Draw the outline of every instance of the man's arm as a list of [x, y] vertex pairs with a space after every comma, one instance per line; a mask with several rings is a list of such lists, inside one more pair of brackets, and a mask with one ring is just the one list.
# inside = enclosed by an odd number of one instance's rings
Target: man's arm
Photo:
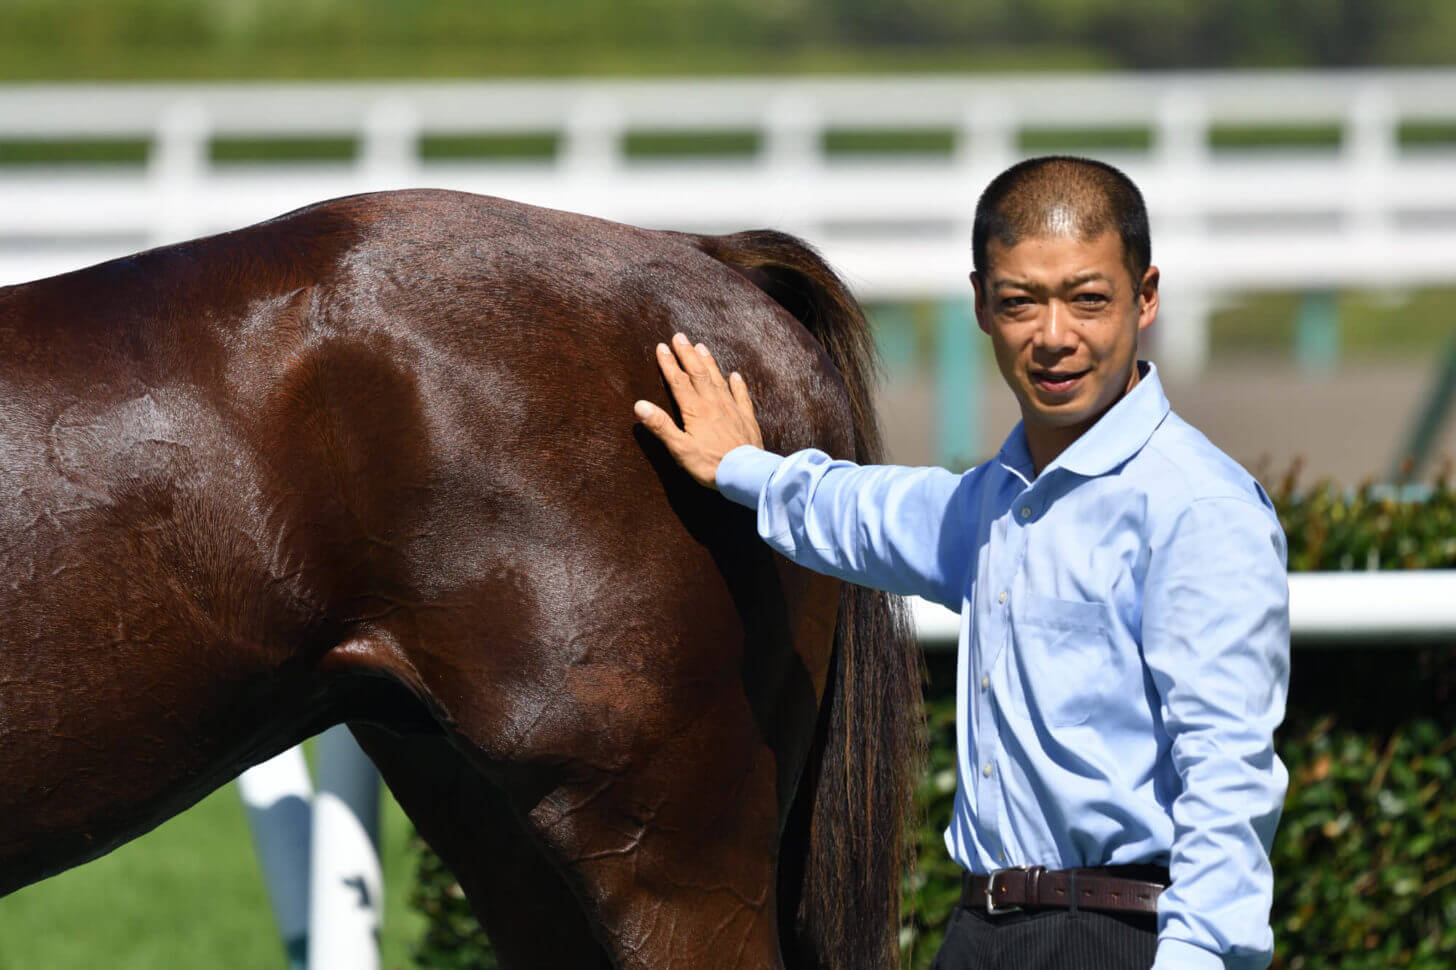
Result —
[[1268, 967], [1272, 954], [1270, 849], [1287, 787], [1287, 771], [1274, 753], [1272, 733], [1283, 717], [1288, 680], [1289, 630], [1284, 537], [1272, 512], [1252, 499], [1230, 498], [1198, 499], [1180, 514], [1166, 539], [1156, 542], [1145, 583], [1142, 626], [1144, 655], [1160, 698], [1174, 764], [1183, 784], [1171, 807], [1175, 829], [1170, 861], [1172, 884], [1159, 899], [1159, 946], [1155, 970]]
[[782, 554], [805, 567], [855, 583], [896, 592], [919, 594], [959, 611], [962, 585], [972, 542], [956, 520], [966, 507], [964, 478], [943, 469], [856, 465], [811, 449], [783, 457], [765, 451], [746, 386], [736, 372], [724, 381], [710, 353], [701, 343], [695, 348], [679, 333], [670, 347], [658, 345], [658, 362], [683, 416], [684, 426], [680, 430], [665, 411], [647, 401], [638, 401], [633, 410], [640, 421], [662, 440], [676, 461], [700, 484], [718, 488], [726, 497], [757, 510], [759, 534]]

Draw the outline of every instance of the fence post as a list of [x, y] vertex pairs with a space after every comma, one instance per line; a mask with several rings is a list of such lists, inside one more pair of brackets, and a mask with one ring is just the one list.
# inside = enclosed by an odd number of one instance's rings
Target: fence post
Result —
[[1398, 129], [1396, 109], [1382, 87], [1371, 84], [1360, 89], [1351, 103], [1343, 134], [1341, 149], [1351, 173], [1345, 198], [1349, 201], [1349, 216], [1355, 229], [1363, 236], [1387, 236], [1392, 228], [1386, 194], [1398, 157]]
[[970, 300], [963, 298], [941, 301], [938, 308], [937, 331], [937, 366], [938, 414], [937, 461], [948, 467], [964, 467], [983, 458], [981, 451], [980, 377], [982, 336], [978, 330]]
[[285, 947], [289, 970], [305, 970], [308, 938], [312, 786], [301, 747], [296, 746], [242, 773], [236, 784], [245, 808], [277, 926]]
[[196, 211], [201, 194], [201, 185], [210, 163], [210, 124], [205, 108], [196, 98], [186, 98], [166, 107], [152, 143], [148, 166], [157, 200], [153, 213], [152, 244], [159, 245], [180, 241], [197, 235], [205, 228], [199, 224]]
[[372, 191], [408, 187], [416, 182], [419, 160], [419, 121], [417, 109], [412, 102], [400, 97], [387, 97], [370, 106], [364, 121], [362, 143], [359, 155], [359, 171], [364, 184], [361, 188]]
[[[1209, 165], [1209, 120], [1205, 100], [1187, 88], [1175, 87], [1158, 100], [1154, 150], [1158, 162], [1161, 193], [1155, 208], [1161, 214], [1153, 233], [1156, 240], [1180, 240], [1200, 235], [1207, 230], [1198, 217], [1201, 184]], [[1163, 310], [1153, 336], [1160, 364], [1171, 377], [1187, 379], [1201, 373], [1209, 359], [1211, 339], [1209, 321], [1213, 301], [1198, 285], [1175, 281], [1164, 293]]]
[[378, 774], [344, 724], [336, 726], [319, 735], [316, 744], [317, 790], [313, 803], [308, 970], [379, 970], [378, 935], [382, 919], [383, 895], [382, 874], [377, 845], [379, 790]]
[[1340, 354], [1338, 295], [1331, 290], [1311, 290], [1302, 294], [1296, 314], [1295, 345], [1295, 358], [1300, 369], [1307, 372], [1327, 375], [1335, 371]]

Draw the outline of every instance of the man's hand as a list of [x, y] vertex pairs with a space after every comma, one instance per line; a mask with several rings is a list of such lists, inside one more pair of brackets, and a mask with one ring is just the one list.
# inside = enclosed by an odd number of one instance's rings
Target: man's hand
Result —
[[671, 349], [666, 343], [657, 345], [657, 360], [683, 418], [684, 427], [680, 430], [666, 411], [643, 399], [634, 404], [635, 416], [665, 444], [673, 458], [700, 484], [714, 488], [716, 471], [723, 456], [735, 447], [746, 444], [762, 447], [762, 437], [744, 379], [735, 371], [726, 381], [705, 345], [700, 343], [694, 347], [682, 333], [673, 336]]

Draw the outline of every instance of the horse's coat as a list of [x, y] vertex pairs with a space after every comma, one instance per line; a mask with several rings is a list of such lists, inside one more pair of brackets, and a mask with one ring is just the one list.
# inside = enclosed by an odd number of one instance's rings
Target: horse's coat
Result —
[[630, 415], [635, 398], [666, 400], [652, 355], [654, 343], [682, 329], [748, 378], [770, 448], [816, 447], [874, 460], [865, 324], [835, 278], [795, 241], [773, 234], [690, 238], [451, 192], [411, 192], [339, 199], [237, 232], [165, 248], [0, 292], [0, 895], [98, 855], [149, 829], [249, 766], [333, 723], [348, 721], [419, 828], [456, 872], [509, 967], [884, 967], [895, 961], [894, 913], [915, 736], [916, 668], [904, 624], [885, 597], [812, 575], [773, 556], [753, 535], [752, 514], [691, 483]]

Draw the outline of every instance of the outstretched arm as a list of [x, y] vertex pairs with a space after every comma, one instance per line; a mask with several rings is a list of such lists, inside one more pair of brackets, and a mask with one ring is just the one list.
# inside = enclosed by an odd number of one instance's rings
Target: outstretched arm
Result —
[[959, 611], [973, 539], [966, 516], [973, 510], [970, 496], [979, 475], [958, 476], [944, 469], [857, 465], [809, 448], [784, 458], [765, 451], [745, 382], [736, 372], [724, 380], [707, 348], [678, 335], [657, 350], [659, 364], [684, 419], [680, 429], [663, 409], [643, 400], [635, 403], [635, 415], [663, 442], [676, 461], [700, 484], [718, 488], [727, 498], [758, 510], [758, 534], [779, 552], [807, 568], [862, 585], [905, 594], [918, 594]]

